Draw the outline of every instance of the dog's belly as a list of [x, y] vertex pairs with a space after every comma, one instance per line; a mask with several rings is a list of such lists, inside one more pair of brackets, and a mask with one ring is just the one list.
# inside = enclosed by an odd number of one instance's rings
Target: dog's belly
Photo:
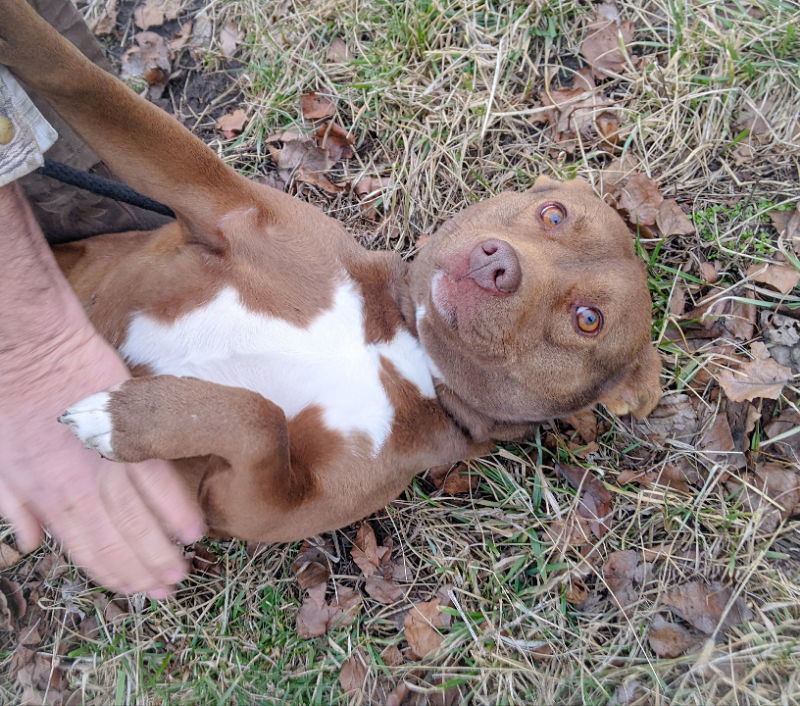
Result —
[[366, 433], [373, 442], [375, 453], [380, 449], [390, 432], [395, 413], [381, 380], [382, 358], [390, 361], [398, 374], [415, 385], [422, 396], [435, 396], [429, 360], [416, 339], [406, 330], [400, 330], [389, 343], [367, 344], [364, 338], [363, 299], [352, 282], [346, 278], [337, 287], [332, 308], [319, 314], [307, 328], [300, 328], [280, 319], [249, 311], [243, 306], [236, 289], [224, 288], [207, 304], [169, 323], [164, 323], [142, 313], [134, 314], [120, 352], [130, 365], [145, 365], [156, 375], [165, 374], [194, 377], [225, 385], [246, 388], [257, 392], [281, 407], [289, 420], [310, 405], [322, 408], [324, 422], [329, 428], [346, 434], [354, 432]]

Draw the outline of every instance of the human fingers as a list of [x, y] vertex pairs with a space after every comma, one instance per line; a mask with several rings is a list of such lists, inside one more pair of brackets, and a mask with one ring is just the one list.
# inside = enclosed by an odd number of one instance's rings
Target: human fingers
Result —
[[37, 518], [17, 493], [0, 478], [0, 514], [10, 522], [14, 529], [17, 545], [23, 553], [31, 552], [42, 543], [42, 528]]
[[199, 507], [180, 478], [174, 467], [164, 461], [153, 460], [129, 465], [129, 476], [148, 506], [153, 511], [170, 534], [183, 544], [190, 544], [201, 539], [205, 532], [205, 524]]
[[175, 584], [185, 577], [187, 568], [180, 549], [172, 542], [171, 538], [159, 519], [150, 509], [131, 478], [137, 471], [126, 466], [106, 464], [109, 466], [99, 480], [100, 493], [112, 522], [141, 562], [146, 566], [150, 575], [166, 587]]
[[97, 487], [87, 492], [70, 493], [63, 497], [59, 508], [48, 515], [48, 528], [61, 543], [73, 562], [80, 566], [99, 584], [123, 593], [148, 592], [159, 592], [165, 595], [169, 592], [169, 584], [163, 581], [142, 562], [127, 538], [123, 536], [110, 516]]

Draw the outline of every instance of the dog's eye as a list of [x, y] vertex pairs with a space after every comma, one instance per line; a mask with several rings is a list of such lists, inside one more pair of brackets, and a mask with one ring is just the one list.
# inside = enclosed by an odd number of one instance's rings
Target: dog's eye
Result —
[[602, 327], [603, 323], [603, 318], [601, 312], [597, 309], [591, 307], [582, 306], [575, 308], [575, 323], [579, 331], [582, 333], [590, 335], [598, 333]]
[[540, 209], [539, 215], [541, 219], [546, 226], [553, 227], [559, 225], [566, 217], [566, 208], [562, 205], [558, 203], [548, 203]]

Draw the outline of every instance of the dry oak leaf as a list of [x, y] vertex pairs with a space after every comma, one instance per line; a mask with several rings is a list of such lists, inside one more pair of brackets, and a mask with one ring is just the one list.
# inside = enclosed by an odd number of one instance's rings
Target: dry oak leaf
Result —
[[700, 634], [686, 628], [681, 625], [669, 622], [657, 613], [652, 620], [648, 634], [648, 641], [653, 652], [658, 656], [664, 658], [674, 658], [700, 647], [705, 638]]
[[476, 488], [479, 483], [479, 477], [475, 474], [470, 474], [464, 462], [455, 464], [446, 464], [429, 469], [429, 476], [436, 488], [442, 490], [443, 494], [453, 495], [470, 492]]
[[27, 611], [27, 605], [20, 586], [15, 582], [0, 576], [0, 631], [12, 632], [24, 617]]
[[543, 532], [542, 541], [549, 544], [563, 554], [571, 549], [577, 549], [592, 543], [592, 533], [589, 521], [583, 517], [572, 514], [564, 520], [558, 519], [542, 525]]
[[779, 292], [783, 294], [789, 294], [795, 289], [800, 281], [800, 271], [791, 264], [779, 263], [761, 263], [752, 265], [748, 268], [747, 273], [748, 277], [756, 282], [763, 283]]
[[154, 26], [159, 26], [163, 24], [165, 20], [176, 20], [180, 7], [180, 0], [146, 0], [146, 2], [138, 7], [134, 11], [134, 20], [136, 25], [142, 29], [147, 29]]
[[121, 59], [121, 79], [129, 81], [136, 81], [144, 79], [148, 85], [147, 95], [151, 100], [161, 97], [168, 81], [171, 70], [171, 66], [168, 47], [165, 39], [155, 32], [140, 32], [134, 36], [137, 46], [129, 48], [123, 55]]
[[630, 20], [621, 21], [616, 6], [612, 3], [605, 2], [597, 7], [596, 15], [587, 28], [586, 35], [580, 47], [581, 53], [591, 67], [594, 74], [599, 77], [605, 77], [619, 72], [625, 66], [625, 57], [620, 47], [626, 47], [632, 42], [634, 30], [633, 24]]
[[327, 171], [332, 165], [328, 152], [320, 148], [311, 140], [304, 136], [297, 139], [285, 140], [282, 148], [278, 148], [270, 144], [267, 145], [272, 158], [278, 168], [284, 175], [288, 179], [295, 170], [305, 169], [309, 172], [318, 173]]
[[657, 216], [664, 200], [660, 193], [657, 183], [645, 174], [637, 173], [627, 179], [618, 191], [616, 200], [617, 208], [627, 211], [629, 220], [635, 224], [651, 226], [656, 224]]
[[118, 12], [118, 0], [106, 0], [102, 10], [95, 18], [88, 23], [91, 30], [94, 34], [99, 36], [113, 33], [116, 27], [117, 16]]
[[578, 508], [578, 513], [589, 522], [589, 526], [593, 534], [600, 540], [610, 529], [610, 517], [613, 511], [614, 496], [589, 470], [580, 467], [564, 464], [558, 464], [557, 468], [573, 488], [581, 492]]
[[800, 204], [792, 211], [773, 211], [769, 214], [773, 225], [778, 233], [781, 239], [787, 242], [792, 248], [795, 254], [800, 256]]
[[691, 495], [693, 491], [691, 486], [699, 481], [699, 475], [697, 471], [686, 463], [680, 464], [666, 464], [658, 471], [645, 472], [641, 473], [633, 471], [624, 471], [618, 474], [617, 481], [621, 486], [627, 483], [637, 483], [648, 488], [657, 484]]
[[595, 441], [597, 437], [597, 419], [592, 408], [574, 414], [568, 417], [563, 418], [564, 421], [575, 429], [582, 440], [587, 443], [591, 443]]
[[367, 654], [363, 649], [359, 649], [343, 663], [339, 675], [339, 682], [344, 692], [349, 693], [354, 693], [363, 690], [369, 669], [369, 659]]
[[436, 628], [444, 627], [449, 624], [449, 616], [439, 610], [441, 604], [439, 598], [433, 600], [414, 603], [406, 615], [404, 621], [404, 632], [407, 641], [416, 658], [422, 659], [437, 650], [443, 642], [443, 638]]
[[21, 559], [23, 555], [7, 543], [0, 543], [0, 570], [6, 569], [14, 565]]
[[306, 590], [321, 583], [325, 584], [330, 576], [330, 572], [327, 557], [324, 551], [315, 545], [306, 541], [301, 547], [291, 567], [293, 573], [301, 589]]
[[733, 402], [751, 401], [758, 398], [778, 399], [784, 386], [792, 377], [791, 369], [781, 365], [771, 358], [765, 344], [757, 340], [751, 346], [751, 352], [754, 356], [753, 360], [742, 364], [736, 370], [724, 369], [716, 375], [717, 380], [728, 398]]
[[[604, 97], [600, 88], [596, 87], [588, 70], [582, 69], [575, 74], [571, 88], [547, 89], [539, 91], [539, 98], [543, 107], [548, 108], [536, 122], [548, 122], [552, 130], [552, 140], [568, 151], [574, 150], [574, 139], [579, 135], [589, 140], [593, 132], [604, 138], [604, 129], [611, 129], [615, 135], [619, 127], [607, 128], [611, 120], [615, 118], [616, 107], [613, 101]], [[605, 122], [599, 123], [601, 116]]]
[[188, 45], [194, 58], [199, 59], [208, 51], [213, 37], [213, 25], [209, 16], [205, 9], [198, 11], [194, 18], [192, 32]]
[[401, 599], [405, 590], [390, 578], [385, 578], [381, 575], [376, 573], [367, 577], [365, 583], [365, 589], [368, 595], [377, 601], [384, 604], [390, 605], [395, 603]]
[[719, 627], [722, 632], [734, 625], [748, 620], [753, 616], [741, 597], [737, 597], [729, 607], [734, 592], [717, 581], [708, 585], [702, 582], [695, 580], [681, 585], [674, 589], [663, 594], [660, 602], [668, 607], [671, 611], [703, 633], [710, 635]]
[[352, 56], [349, 49], [346, 44], [342, 39], [337, 37], [333, 39], [328, 49], [326, 56], [327, 61], [332, 62], [347, 62], [351, 60]]
[[174, 59], [187, 44], [191, 40], [192, 36], [193, 23], [190, 20], [181, 25], [179, 30], [172, 34], [168, 43], [168, 48], [170, 56]]
[[682, 316], [684, 320], [699, 319], [700, 325], [709, 331], [709, 337], [719, 337], [728, 334], [739, 340], [752, 340], [755, 331], [756, 313], [755, 303], [731, 297], [719, 298], [715, 292], [698, 302], [696, 307]]
[[361, 176], [353, 185], [353, 189], [356, 194], [362, 201], [362, 209], [364, 217], [373, 220], [377, 219], [377, 214], [376, 205], [384, 190], [391, 186], [391, 180], [386, 177]]
[[612, 551], [603, 565], [602, 570], [603, 576], [610, 593], [612, 599], [623, 613], [628, 613], [629, 609], [639, 598], [639, 592], [636, 587], [644, 583], [646, 567], [639, 552], [634, 550]]
[[319, 147], [323, 149], [327, 149], [331, 159], [335, 163], [343, 159], [351, 159], [354, 155], [353, 144], [356, 139], [337, 123], [331, 121], [321, 126], [314, 133], [318, 140]]
[[351, 551], [351, 555], [354, 561], [361, 570], [364, 576], [368, 577], [376, 573], [381, 565], [383, 559], [389, 550], [384, 546], [378, 546], [376, 537], [373, 529], [369, 522], [364, 521], [359, 526], [354, 541], [354, 545]]
[[698, 266], [698, 269], [700, 276], [706, 283], [711, 284], [719, 280], [719, 262], [701, 261]]
[[330, 615], [329, 607], [325, 600], [326, 583], [321, 583], [309, 588], [307, 596], [298, 612], [296, 619], [296, 628], [301, 638], [309, 638], [322, 636], [327, 632]]
[[245, 35], [233, 22], [229, 21], [221, 28], [219, 35], [219, 41], [221, 50], [224, 57], [229, 60], [233, 58], [237, 52], [238, 46], [243, 40]]
[[217, 119], [215, 127], [222, 132], [224, 137], [229, 139], [241, 134], [247, 119], [246, 112], [242, 109], [237, 109], [231, 113], [227, 113]]
[[745, 476], [746, 483], [740, 483], [738, 478], [732, 476], [725, 486], [733, 492], [740, 487], [743, 506], [757, 519], [759, 532], [768, 534], [774, 532], [782, 522], [795, 512], [800, 502], [800, 474], [777, 463], [769, 463], [756, 466], [755, 475]]
[[690, 441], [696, 434], [700, 425], [695, 404], [692, 398], [685, 394], [669, 394], [663, 396], [654, 410], [643, 420], [634, 424], [636, 431], [645, 435], [649, 439], [662, 442], [668, 439]]
[[656, 223], [662, 235], [666, 236], [687, 235], [695, 233], [695, 228], [693, 224], [674, 199], [664, 199], [660, 205], [656, 217]]
[[302, 96], [300, 104], [302, 114], [305, 119], [310, 120], [317, 120], [332, 117], [336, 112], [336, 107], [333, 101], [330, 97], [315, 92], [311, 92]]

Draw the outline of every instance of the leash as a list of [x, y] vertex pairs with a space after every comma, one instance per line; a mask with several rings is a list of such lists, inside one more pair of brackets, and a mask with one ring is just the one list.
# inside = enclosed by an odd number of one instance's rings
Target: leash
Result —
[[36, 172], [87, 191], [170, 217], [175, 217], [174, 211], [165, 205], [141, 194], [125, 184], [83, 171], [53, 160], [45, 158], [44, 165], [36, 170]]

